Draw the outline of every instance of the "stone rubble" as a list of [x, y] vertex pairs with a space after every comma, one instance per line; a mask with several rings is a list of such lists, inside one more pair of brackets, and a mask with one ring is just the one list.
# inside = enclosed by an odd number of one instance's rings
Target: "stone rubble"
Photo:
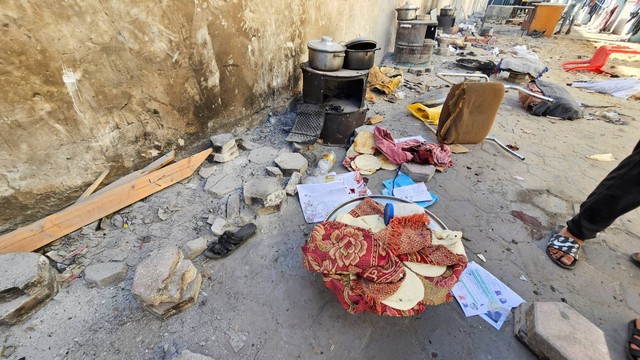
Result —
[[236, 141], [233, 135], [228, 133], [214, 135], [210, 138], [212, 145], [213, 149], [214, 161], [222, 163], [230, 161], [236, 158], [239, 154], [238, 148], [236, 144]]
[[274, 177], [279, 180], [283, 179], [284, 175], [281, 170], [277, 167], [266, 167], [265, 169], [267, 174], [270, 176]]
[[226, 224], [226, 220], [222, 218], [218, 217], [219, 218], [216, 218], [211, 226], [211, 231], [212, 231], [214, 235], [219, 236], [224, 232], [224, 227]]
[[401, 171], [405, 174], [409, 176], [413, 181], [418, 182], [428, 182], [434, 175], [436, 171], [435, 167], [431, 165], [424, 165], [413, 163], [406, 162], [401, 165]]
[[289, 153], [283, 152], [274, 160], [276, 164], [282, 171], [285, 177], [290, 177], [294, 172], [305, 173], [308, 167], [308, 162], [306, 158], [302, 155], [298, 153]]
[[56, 282], [56, 271], [49, 264], [49, 260], [40, 254], [34, 253], [12, 253], [0, 255], [0, 297], [0, 325], [11, 325], [16, 324], [29, 317], [48, 302], [51, 298], [57, 294], [59, 288]]
[[182, 249], [185, 258], [189, 260], [193, 260], [194, 259], [205, 251], [208, 247], [208, 243], [206, 239], [200, 236], [199, 238], [189, 241], [182, 245], [181, 249]]
[[297, 186], [300, 182], [302, 178], [302, 174], [298, 172], [294, 172], [291, 176], [290, 179], [285, 188], [285, 193], [286, 191], [287, 195], [294, 196], [297, 194]]
[[165, 319], [189, 308], [196, 302], [202, 282], [202, 276], [190, 260], [184, 258], [182, 251], [177, 246], [169, 246], [149, 254], [136, 268], [131, 290], [134, 297], [144, 308], [160, 318]]
[[105, 288], [115, 285], [123, 281], [126, 277], [128, 268], [125, 262], [106, 262], [104, 263], [92, 264], [85, 268], [84, 273], [84, 277], [85, 281], [89, 287]]
[[241, 186], [241, 181], [236, 177], [232, 175], [226, 174], [218, 174], [212, 176], [208, 178], [205, 184], [204, 189], [206, 191], [217, 197], [221, 197], [238, 188]]
[[282, 188], [281, 182], [274, 178], [263, 178], [261, 179], [254, 179], [249, 181], [244, 184], [244, 199], [246, 204], [255, 208], [259, 215], [266, 215], [275, 213], [280, 211], [283, 204], [286, 198], [286, 193]]

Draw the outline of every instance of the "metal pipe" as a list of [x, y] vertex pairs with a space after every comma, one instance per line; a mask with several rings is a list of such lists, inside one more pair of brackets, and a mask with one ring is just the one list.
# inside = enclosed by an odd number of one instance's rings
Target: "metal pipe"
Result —
[[514, 156], [519, 158], [519, 159], [524, 161], [526, 157], [512, 150], [505, 145], [493, 136], [488, 136], [484, 139], [487, 141], [492, 141], [496, 143], [497, 145], [510, 154]]
[[552, 98], [541, 95], [530, 91], [521, 87], [514, 85], [504, 85], [505, 89], [513, 89], [519, 91], [536, 98], [546, 101], [551, 102], [556, 101]]
[[436, 76], [442, 80], [450, 84], [457, 84], [457, 83], [445, 78], [446, 77], [462, 77], [466, 79], [467, 78], [479, 78], [483, 79], [487, 82], [489, 82], [489, 78], [487, 75], [481, 74], [456, 73], [436, 73]]

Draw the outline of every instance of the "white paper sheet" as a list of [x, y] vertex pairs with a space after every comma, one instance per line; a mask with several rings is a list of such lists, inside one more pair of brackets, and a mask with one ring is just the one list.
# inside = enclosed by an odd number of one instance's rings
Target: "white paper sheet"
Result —
[[321, 183], [301, 184], [297, 185], [299, 199], [305, 219], [308, 223], [314, 223], [322, 221], [337, 207], [347, 201], [359, 197], [371, 194], [358, 172], [350, 172], [348, 173], [335, 175], [332, 182]]
[[394, 196], [411, 202], [431, 201], [433, 199], [426, 186], [423, 181], [415, 184], [394, 188]]
[[490, 273], [475, 262], [470, 262], [460, 278], [458, 283], [453, 287], [452, 292], [467, 317], [478, 315], [487, 321], [495, 328], [499, 330], [507, 318], [511, 309], [520, 305], [524, 300], [512, 290]]

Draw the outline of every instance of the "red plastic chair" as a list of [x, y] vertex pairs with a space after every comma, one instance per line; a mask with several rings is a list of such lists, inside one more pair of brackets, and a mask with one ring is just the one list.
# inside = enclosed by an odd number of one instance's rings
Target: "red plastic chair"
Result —
[[603, 69], [602, 68], [606, 65], [610, 55], [614, 53], [633, 54], [640, 54], [640, 51], [633, 50], [629, 47], [625, 46], [619, 46], [605, 45], [598, 48], [590, 60], [582, 61], [578, 60], [565, 62], [561, 66], [564, 71], [570, 71], [585, 70], [594, 72], [599, 74], [606, 73], [612, 76], [616, 76], [616, 75]]

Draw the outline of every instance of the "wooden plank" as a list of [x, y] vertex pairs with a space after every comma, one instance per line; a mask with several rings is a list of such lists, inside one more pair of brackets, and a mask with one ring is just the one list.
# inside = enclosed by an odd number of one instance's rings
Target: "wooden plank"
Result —
[[102, 182], [106, 176], [109, 172], [109, 169], [107, 169], [96, 179], [92, 185], [87, 188], [80, 197], [76, 201], [76, 203], [80, 200], [87, 197], [91, 195], [95, 190]]
[[0, 254], [16, 252], [26, 252], [35, 250], [90, 223], [110, 214], [190, 176], [202, 163], [213, 150], [210, 148], [197, 154], [148, 174], [140, 178], [119, 186], [101, 194], [96, 194], [84, 199], [86, 201], [75, 204], [45, 218], [0, 237]]
[[175, 159], [175, 151], [173, 150], [161, 157], [142, 169], [129, 174], [117, 180], [101, 189], [93, 195], [77, 200], [76, 203], [85, 201], [89, 198], [102, 194], [119, 186], [123, 184], [128, 183], [161, 168]]

